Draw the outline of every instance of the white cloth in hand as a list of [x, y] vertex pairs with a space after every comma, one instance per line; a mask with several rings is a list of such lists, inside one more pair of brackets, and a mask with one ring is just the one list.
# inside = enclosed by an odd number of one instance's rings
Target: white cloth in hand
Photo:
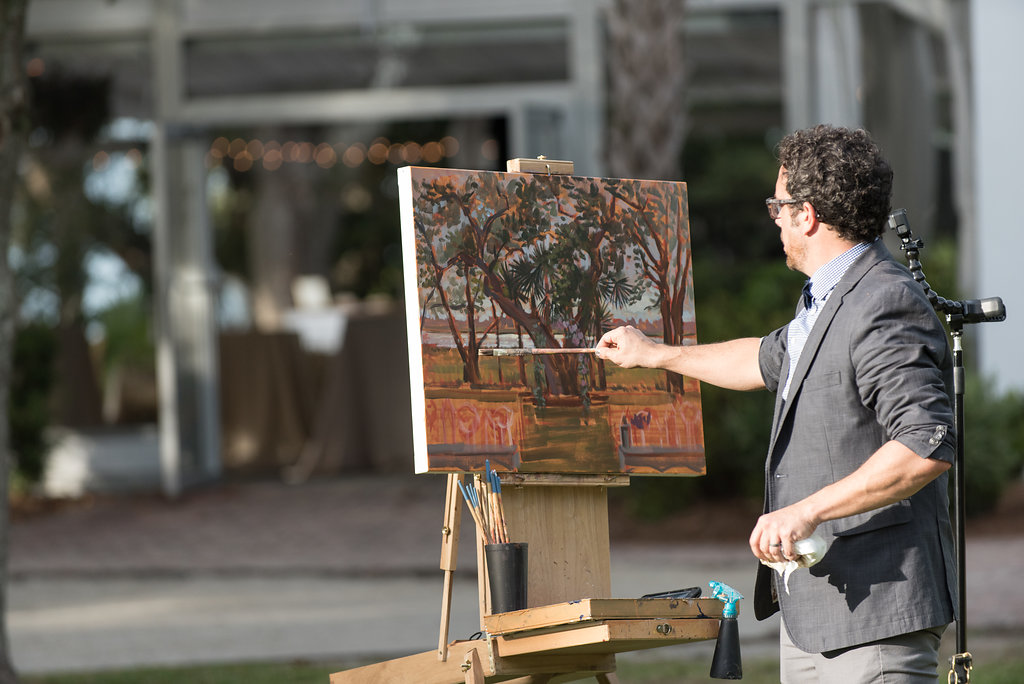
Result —
[[761, 560], [761, 563], [777, 571], [783, 579], [785, 590], [789, 594], [788, 582], [791, 575], [797, 568], [808, 568], [820, 561], [827, 551], [827, 547], [824, 540], [816, 532], [808, 538], [794, 542], [794, 549], [798, 555], [797, 559], [779, 562]]

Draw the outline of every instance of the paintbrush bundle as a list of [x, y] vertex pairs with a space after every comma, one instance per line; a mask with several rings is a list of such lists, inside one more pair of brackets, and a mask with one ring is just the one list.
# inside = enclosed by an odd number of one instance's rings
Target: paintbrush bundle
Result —
[[500, 479], [496, 471], [490, 469], [489, 460], [485, 464], [485, 474], [475, 473], [470, 483], [464, 486], [462, 482], [458, 481], [458, 486], [469, 508], [470, 513], [486, 544], [501, 543], [508, 543], [509, 540], [502, 501]]

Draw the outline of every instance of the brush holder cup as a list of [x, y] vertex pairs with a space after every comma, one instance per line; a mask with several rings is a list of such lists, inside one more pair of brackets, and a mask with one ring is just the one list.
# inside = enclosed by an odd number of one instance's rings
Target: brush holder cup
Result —
[[501, 543], [485, 545], [486, 564], [490, 593], [491, 614], [495, 614], [524, 609], [527, 607], [527, 587], [528, 545], [524, 543]]

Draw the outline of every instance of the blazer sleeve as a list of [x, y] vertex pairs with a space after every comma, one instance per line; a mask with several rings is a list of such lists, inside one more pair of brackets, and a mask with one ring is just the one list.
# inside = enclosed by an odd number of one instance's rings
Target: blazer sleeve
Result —
[[776, 393], [781, 383], [781, 375], [784, 363], [787, 359], [787, 337], [788, 325], [780, 328], [762, 338], [759, 350], [759, 363], [761, 375], [767, 390]]
[[898, 441], [919, 455], [952, 462], [955, 454], [955, 436], [952, 411], [947, 386], [951, 376], [951, 359], [944, 329], [916, 282], [903, 280], [872, 287], [865, 306], [861, 308], [863, 319], [851, 344], [851, 358], [856, 373], [858, 390], [864, 406], [872, 410], [889, 438]]

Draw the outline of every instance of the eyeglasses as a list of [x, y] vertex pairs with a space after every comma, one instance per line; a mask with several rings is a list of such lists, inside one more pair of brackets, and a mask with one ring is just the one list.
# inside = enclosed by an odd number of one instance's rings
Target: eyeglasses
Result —
[[778, 219], [781, 211], [781, 206], [792, 205], [798, 205], [803, 204], [805, 200], [797, 199], [779, 199], [772, 197], [765, 200], [769, 215], [773, 221], [774, 220]]

